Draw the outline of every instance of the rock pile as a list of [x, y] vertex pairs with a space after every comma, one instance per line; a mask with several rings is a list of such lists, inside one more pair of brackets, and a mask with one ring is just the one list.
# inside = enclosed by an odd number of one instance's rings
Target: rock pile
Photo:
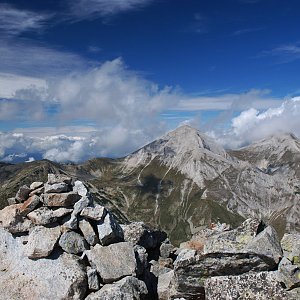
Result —
[[270, 226], [266, 226], [257, 219], [249, 219], [236, 229], [222, 232], [206, 230], [199, 239], [195, 238], [192, 243], [184, 243], [181, 248], [176, 251], [178, 255], [173, 265], [173, 269], [158, 276], [158, 290], [159, 298], [164, 300], [177, 298], [186, 299], [230, 300], [275, 299], [300, 299], [300, 247], [300, 234], [285, 234], [280, 243], [274, 229]]
[[0, 211], [0, 299], [89, 299], [157, 299], [155, 282], [152, 278], [148, 261], [159, 250], [159, 246], [166, 237], [164, 233], [152, 230], [142, 223], [133, 223], [121, 226], [107, 209], [93, 200], [84, 184], [64, 175], [49, 174], [47, 183], [35, 182], [29, 186], [22, 186], [15, 197], [8, 200], [11, 205]]
[[109, 300], [113, 299], [134, 300], [142, 299], [181, 300], [201, 299], [216, 300], [289, 299], [293, 300], [300, 299], [300, 234], [286, 234], [280, 242], [274, 229], [255, 219], [248, 219], [241, 226], [232, 230], [225, 224], [200, 231], [189, 241], [176, 248], [170, 243], [165, 233], [151, 229], [142, 222], [135, 222], [128, 224], [119, 224], [112, 213], [92, 198], [83, 182], [74, 180], [64, 175], [49, 174], [47, 183], [35, 182], [28, 187], [22, 186], [14, 198], [8, 199], [11, 205], [0, 211], [0, 299], [20, 299]]

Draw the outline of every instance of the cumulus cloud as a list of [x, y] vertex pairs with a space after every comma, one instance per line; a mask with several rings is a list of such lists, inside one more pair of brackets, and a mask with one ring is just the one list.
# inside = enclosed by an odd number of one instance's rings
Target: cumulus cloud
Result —
[[101, 17], [108, 17], [125, 12], [142, 8], [152, 2], [154, 0], [84, 0], [72, 1], [68, 1], [70, 13], [72, 17], [79, 20], [86, 19], [93, 19]]
[[223, 144], [229, 148], [237, 148], [248, 144], [254, 141], [273, 135], [290, 132], [300, 137], [300, 97], [294, 97], [294, 98], [286, 100], [279, 106], [275, 108], [271, 108], [264, 111], [260, 111], [256, 109], [251, 108], [240, 113], [239, 115], [232, 119], [230, 128], [228, 130], [221, 132], [210, 132], [215, 137]]
[[20, 10], [10, 5], [6, 4], [0, 4], [0, 32], [1, 32], [7, 35], [17, 35], [23, 32], [28, 31], [36, 31], [42, 29], [45, 25], [50, 17], [50, 15], [43, 14], [39, 13], [39, 14], [31, 11], [25, 10]]

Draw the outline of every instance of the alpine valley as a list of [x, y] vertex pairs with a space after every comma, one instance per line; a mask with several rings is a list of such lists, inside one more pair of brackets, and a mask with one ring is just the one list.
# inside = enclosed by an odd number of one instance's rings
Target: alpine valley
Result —
[[45, 160], [15, 164], [0, 163], [0, 209], [8, 205], [8, 198], [16, 194], [20, 186], [36, 181], [47, 181], [47, 173], [62, 173], [82, 181], [88, 186], [93, 197], [112, 211], [120, 222], [141, 221], [159, 228], [167, 232], [173, 244], [177, 245], [202, 229], [219, 222], [236, 227], [249, 217], [257, 217], [274, 226], [281, 237], [286, 232], [300, 232], [300, 140], [290, 134], [281, 134], [270, 137], [238, 150], [227, 151], [210, 137], [189, 126], [182, 126], [123, 158], [118, 159], [96, 158], [80, 164], [60, 164]]

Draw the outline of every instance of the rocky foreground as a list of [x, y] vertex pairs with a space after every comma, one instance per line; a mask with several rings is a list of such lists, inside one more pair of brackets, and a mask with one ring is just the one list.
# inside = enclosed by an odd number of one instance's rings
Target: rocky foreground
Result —
[[84, 184], [64, 175], [49, 174], [47, 183], [33, 182], [30, 187], [22, 186], [15, 197], [8, 199], [10, 205], [0, 211], [0, 299], [65, 299], [79, 299], [96, 300], [121, 299], [125, 300], [142, 299], [208, 299], [212, 300], [249, 299], [300, 299], [300, 234], [286, 234], [280, 242], [274, 229], [255, 219], [248, 219], [238, 228], [231, 230], [224, 224], [218, 224], [209, 229], [202, 230], [189, 241], [176, 248], [169, 241], [165, 233], [150, 228], [141, 222], [126, 224], [119, 224], [113, 214], [94, 200]]

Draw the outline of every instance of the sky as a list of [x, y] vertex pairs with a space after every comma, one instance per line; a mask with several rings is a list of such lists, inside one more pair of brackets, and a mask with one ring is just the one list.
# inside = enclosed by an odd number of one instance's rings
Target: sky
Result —
[[96, 156], [121, 157], [139, 148], [182, 124], [189, 124], [213, 137], [226, 148], [237, 148], [269, 135], [285, 132], [291, 132], [300, 137], [300, 84], [299, 80], [300, 58], [300, 31], [299, 20], [300, 2], [296, 0], [91, 0], [10, 0], [0, 1], [0, 160], [10, 162], [48, 159], [60, 162], [79, 162]]

